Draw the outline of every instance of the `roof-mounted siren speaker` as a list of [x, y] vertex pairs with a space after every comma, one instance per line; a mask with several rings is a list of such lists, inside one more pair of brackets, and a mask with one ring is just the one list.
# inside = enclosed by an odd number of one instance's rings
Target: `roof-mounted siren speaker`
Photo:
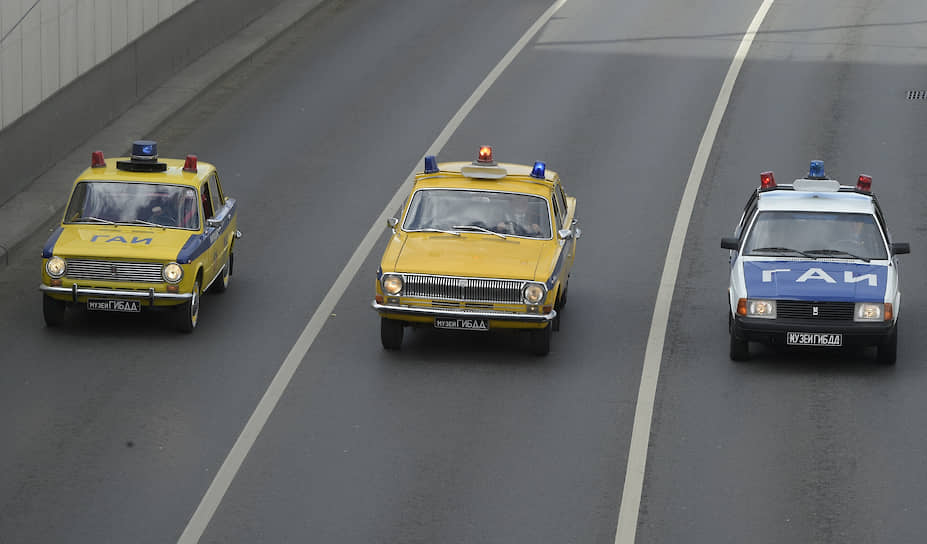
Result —
[[764, 190], [771, 189], [776, 187], [776, 183], [774, 177], [774, 173], [771, 171], [761, 172], [761, 184], [760, 188]]

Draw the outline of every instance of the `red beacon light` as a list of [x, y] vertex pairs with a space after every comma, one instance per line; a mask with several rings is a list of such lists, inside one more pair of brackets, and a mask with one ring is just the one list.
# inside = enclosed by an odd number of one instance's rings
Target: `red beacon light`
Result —
[[861, 174], [858, 178], [857, 184], [856, 186], [857, 190], [865, 192], [871, 192], [872, 178], [870, 175]]
[[761, 172], [761, 189], [770, 189], [776, 187], [776, 183], [774, 177], [773, 171]]
[[491, 146], [480, 146], [479, 150], [477, 162], [479, 164], [494, 164], [492, 148]]
[[98, 151], [92, 151], [91, 168], [97, 168], [106, 167], [106, 164], [103, 152], [98, 150]]
[[187, 155], [185, 161], [183, 171], [197, 173], [197, 155], [192, 155]]

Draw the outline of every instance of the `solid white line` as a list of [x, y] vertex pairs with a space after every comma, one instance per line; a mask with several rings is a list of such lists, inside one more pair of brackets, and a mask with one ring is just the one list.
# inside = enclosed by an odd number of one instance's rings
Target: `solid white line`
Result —
[[[329, 290], [285, 359], [220, 468], [178, 540], [178, 544], [193, 544], [199, 541], [245, 459], [309, 349], [339, 300], [369, 254], [386, 226], [386, 219], [399, 208], [403, 200], [411, 190], [417, 169], [412, 171], [374, 222]], [[556, 0], [526, 32], [490, 72], [453, 117], [417, 163], [421, 164], [425, 155], [437, 155], [466, 117], [496, 80], [547, 22], [568, 0]]]
[[691, 169], [676, 218], [659, 285], [646, 349], [633, 426], [627, 466], [615, 538], [615, 544], [633, 544], [635, 540], [649, 441], [654, 403], [662, 358], [671, 302], [676, 282], [684, 244], [700, 183], [721, 122], [730, 99], [734, 85], [757, 32], [774, 1], [764, 0], [748, 28], [729, 68], [700, 143]]

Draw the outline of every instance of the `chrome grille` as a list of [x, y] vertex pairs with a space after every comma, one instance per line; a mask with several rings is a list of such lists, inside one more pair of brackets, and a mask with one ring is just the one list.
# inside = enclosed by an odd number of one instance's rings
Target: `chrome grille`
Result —
[[[855, 307], [855, 302], [844, 302], [826, 301], [822, 302], [787, 300], [778, 300], [776, 310], [778, 319], [798, 319], [846, 321], [852, 321]], [[814, 307], [818, 307], [818, 314], [814, 315]]]
[[133, 262], [74, 259], [68, 259], [66, 263], [66, 276], [71, 279], [82, 280], [157, 283], [163, 283], [162, 270], [162, 264]]
[[411, 274], [405, 274], [404, 278], [403, 295], [419, 297], [501, 303], [523, 303], [522, 289], [525, 282], [520, 280], [483, 279]]

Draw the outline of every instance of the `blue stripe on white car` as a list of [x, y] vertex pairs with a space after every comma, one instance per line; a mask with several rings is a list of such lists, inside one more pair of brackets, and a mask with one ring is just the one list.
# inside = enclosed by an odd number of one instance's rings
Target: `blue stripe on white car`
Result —
[[743, 261], [744, 276], [748, 298], [757, 299], [782, 299], [824, 301], [882, 302], [885, 296], [888, 269], [886, 265], [861, 264], [848, 262], [818, 261], [763, 261]]

